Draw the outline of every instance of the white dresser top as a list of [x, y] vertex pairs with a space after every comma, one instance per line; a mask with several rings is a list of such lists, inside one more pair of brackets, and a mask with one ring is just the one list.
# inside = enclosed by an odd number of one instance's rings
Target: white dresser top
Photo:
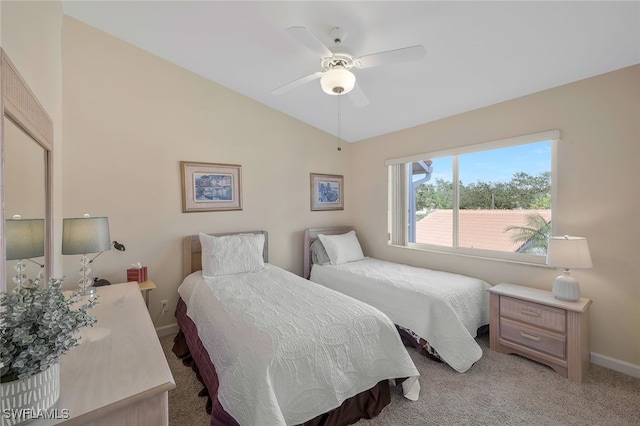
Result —
[[60, 397], [53, 409], [68, 410], [70, 419], [38, 420], [29, 424], [38, 426], [61, 423], [70, 424], [82, 424], [174, 388], [175, 383], [137, 283], [128, 283], [98, 287], [99, 303], [89, 312], [98, 320], [92, 327], [83, 329], [81, 344], [63, 356], [60, 361]]

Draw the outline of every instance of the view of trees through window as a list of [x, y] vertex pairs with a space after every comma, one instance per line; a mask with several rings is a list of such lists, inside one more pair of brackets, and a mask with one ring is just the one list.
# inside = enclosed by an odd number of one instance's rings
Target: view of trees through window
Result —
[[[409, 193], [410, 223], [409, 242], [452, 247], [469, 248], [538, 255], [546, 255], [547, 240], [551, 233], [552, 184], [551, 167], [551, 141], [547, 141], [453, 156], [436, 158], [410, 163]], [[458, 174], [457, 199], [454, 195], [454, 169]]]
[[[461, 181], [459, 187], [460, 194], [459, 209], [551, 209], [551, 172], [543, 172], [535, 177], [523, 172], [517, 172], [510, 181], [506, 183], [496, 182], [486, 182], [480, 181], [465, 185]], [[416, 187], [416, 208], [420, 211], [440, 209], [453, 209], [453, 183], [439, 178], [433, 183], [422, 183]]]

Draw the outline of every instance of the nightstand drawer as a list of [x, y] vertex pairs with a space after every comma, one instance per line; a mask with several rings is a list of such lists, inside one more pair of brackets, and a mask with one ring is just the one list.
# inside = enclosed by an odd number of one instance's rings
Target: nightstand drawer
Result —
[[531, 327], [504, 318], [501, 319], [500, 336], [502, 338], [532, 349], [538, 352], [542, 352], [561, 359], [566, 359], [566, 340], [564, 335], [560, 335]]
[[538, 304], [502, 296], [500, 299], [500, 316], [509, 318], [538, 327], [543, 327], [547, 329], [562, 333], [566, 333], [566, 310], [555, 308]]

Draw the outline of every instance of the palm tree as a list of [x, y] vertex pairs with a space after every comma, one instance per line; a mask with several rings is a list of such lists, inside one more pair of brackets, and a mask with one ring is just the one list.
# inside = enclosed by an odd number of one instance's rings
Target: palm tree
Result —
[[515, 231], [512, 237], [512, 242], [521, 244], [516, 252], [521, 253], [528, 253], [540, 255], [546, 255], [547, 250], [548, 240], [551, 234], [551, 222], [547, 222], [543, 216], [537, 212], [527, 215], [527, 226], [509, 226], [505, 228], [505, 232]]

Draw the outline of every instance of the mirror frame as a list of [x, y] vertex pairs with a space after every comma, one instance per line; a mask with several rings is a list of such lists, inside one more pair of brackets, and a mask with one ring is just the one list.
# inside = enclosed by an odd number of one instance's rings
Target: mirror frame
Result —
[[[4, 50], [0, 48], [0, 93], [0, 107], [4, 116], [13, 122], [45, 150], [45, 210], [45, 280], [49, 279], [53, 263], [53, 214], [52, 197], [53, 181], [52, 166], [54, 133], [52, 120], [13, 64]], [[4, 141], [4, 119], [0, 123], [0, 148], [1, 152], [0, 173], [0, 195], [2, 202], [2, 207], [0, 211], [0, 230], [2, 258], [0, 262], [0, 291], [6, 291], [6, 250], [4, 197], [5, 187], [4, 166], [5, 162]]]

